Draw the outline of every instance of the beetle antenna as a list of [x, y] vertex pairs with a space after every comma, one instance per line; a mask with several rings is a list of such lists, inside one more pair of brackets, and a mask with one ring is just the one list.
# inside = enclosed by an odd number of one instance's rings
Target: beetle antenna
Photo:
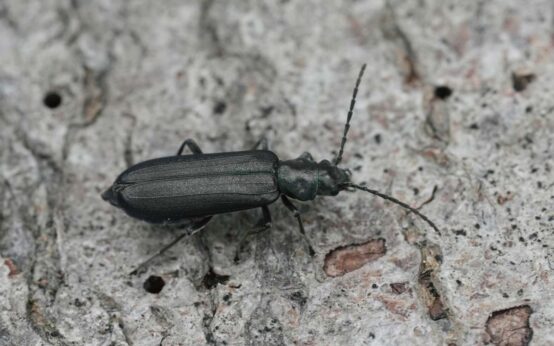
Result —
[[341, 146], [337, 157], [334, 164], [336, 166], [341, 162], [344, 149], [347, 139], [347, 134], [350, 128], [350, 123], [353, 113], [354, 107], [356, 102], [356, 98], [359, 86], [367, 64], [363, 64], [360, 71], [354, 88], [352, 97], [349, 110], [347, 116], [347, 120], [345, 124], [343, 135], [341, 142]]
[[342, 186], [353, 188], [371, 193], [381, 198], [392, 202], [416, 214], [425, 221], [441, 236], [441, 233], [437, 226], [427, 217], [421, 213], [416, 209], [411, 207], [407, 204], [395, 198], [379, 192], [380, 191], [373, 190], [363, 186], [352, 183], [347, 183]]

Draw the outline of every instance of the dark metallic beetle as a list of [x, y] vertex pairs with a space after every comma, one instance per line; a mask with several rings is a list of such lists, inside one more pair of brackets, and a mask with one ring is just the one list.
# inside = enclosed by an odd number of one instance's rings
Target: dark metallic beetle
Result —
[[[196, 230], [200, 230], [208, 222], [212, 215], [261, 207], [263, 218], [253, 232], [259, 232], [270, 227], [271, 217], [267, 206], [280, 198], [288, 209], [292, 211], [298, 221], [301, 233], [305, 236], [300, 214], [288, 197], [305, 202], [320, 196], [336, 196], [340, 191], [354, 188], [366, 191], [398, 204], [423, 218], [440, 234], [436, 226], [426, 217], [406, 204], [391, 197], [351, 182], [349, 170], [337, 167], [341, 160], [360, 82], [366, 66], [364, 63], [356, 81], [338, 156], [333, 164], [326, 160], [315, 162], [310, 154], [306, 152], [296, 159], [281, 161], [276, 154], [267, 149], [267, 141], [263, 137], [252, 150], [235, 152], [204, 154], [192, 139], [185, 140], [178, 150], [177, 155], [140, 162], [121, 173], [112, 186], [102, 194], [102, 198], [131, 216], [152, 223], [173, 223], [193, 218], [202, 218], [193, 225]], [[186, 146], [192, 151], [192, 155], [181, 155]], [[180, 239], [180, 237], [171, 244], [162, 250], [158, 254], [164, 251]], [[308, 241], [310, 253], [314, 253]]]

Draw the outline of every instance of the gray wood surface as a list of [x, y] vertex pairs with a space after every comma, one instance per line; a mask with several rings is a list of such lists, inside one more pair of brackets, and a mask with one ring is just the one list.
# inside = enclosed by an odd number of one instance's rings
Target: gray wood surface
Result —
[[[367, 1], [217, 1], [123, 1], [1, 0], [0, 5], [0, 345], [474, 345], [550, 345], [554, 344], [554, 134], [554, 7], [551, 1]], [[178, 244], [140, 276], [127, 275], [137, 264], [187, 229], [152, 226], [133, 219], [101, 200], [100, 194], [126, 166], [146, 159], [173, 154], [185, 138], [194, 138], [206, 153], [249, 148], [265, 133], [272, 149], [285, 160], [309, 150], [317, 160], [332, 159], [337, 152], [355, 78], [363, 62], [368, 62], [342, 165], [353, 170], [353, 178], [416, 206], [440, 227], [442, 236], [397, 206], [358, 191], [299, 205], [316, 256], [311, 259], [292, 214], [279, 203], [272, 205], [273, 229], [248, 241], [237, 264], [233, 260], [239, 239], [259, 219], [259, 210], [216, 216], [205, 230]], [[143, 288], [149, 276], [160, 276], [166, 285], [156, 295]]]

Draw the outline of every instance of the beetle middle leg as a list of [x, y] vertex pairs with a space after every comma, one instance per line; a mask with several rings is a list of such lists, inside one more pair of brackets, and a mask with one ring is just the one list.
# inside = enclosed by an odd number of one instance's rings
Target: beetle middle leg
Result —
[[306, 236], [302, 220], [301, 219], [300, 213], [295, 205], [283, 194], [281, 198], [284, 204], [294, 215], [298, 222], [300, 231], [302, 236], [303, 236], [308, 246], [308, 249], [310, 256], [314, 257], [315, 253], [307, 236]]
[[177, 156], [181, 155], [185, 147], [188, 147], [190, 151], [194, 154], [200, 154], [203, 152], [202, 151], [196, 142], [192, 139], [186, 139], [181, 145], [177, 152]]
[[247, 239], [252, 236], [256, 235], [268, 230], [271, 226], [272, 222], [271, 215], [267, 206], [261, 207], [262, 213], [262, 217], [251, 230], [243, 234], [238, 244], [234, 259], [235, 263], [239, 263], [239, 255], [243, 248], [245, 244]]

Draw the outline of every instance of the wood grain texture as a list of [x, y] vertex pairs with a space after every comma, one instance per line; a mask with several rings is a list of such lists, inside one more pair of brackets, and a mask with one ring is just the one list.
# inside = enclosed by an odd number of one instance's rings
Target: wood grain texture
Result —
[[[551, 1], [360, 0], [298, 1], [157, 1], [5, 0], [0, 2], [0, 339], [1, 345], [260, 345], [474, 345], [515, 340], [532, 345], [553, 345], [554, 300], [553, 152], [554, 112], [553, 8]], [[440, 238], [416, 217], [384, 201], [354, 192], [299, 205], [310, 242], [317, 254], [311, 259], [292, 214], [280, 205], [271, 206], [272, 230], [249, 238], [242, 249], [239, 264], [233, 260], [239, 243], [260, 217], [258, 210], [219, 215], [201, 232], [180, 243], [139, 277], [128, 277], [129, 270], [187, 229], [147, 225], [114, 209], [99, 198], [117, 175], [133, 163], [173, 154], [185, 138], [193, 138], [206, 153], [250, 149], [263, 134], [269, 137], [271, 149], [285, 161], [309, 150], [317, 162], [337, 154], [355, 77], [363, 63], [368, 63], [358, 96], [342, 164], [352, 170], [353, 180], [392, 195], [419, 209], [442, 229]], [[325, 255], [336, 249], [381, 238], [388, 244], [386, 254], [334, 279], [324, 273]], [[519, 307], [524, 307], [524, 337], [508, 338], [503, 325], [495, 329], [490, 323]], [[143, 286], [151, 275], [166, 283], [157, 295], [146, 291]], [[390, 286], [405, 282], [408, 289], [400, 295]]]

